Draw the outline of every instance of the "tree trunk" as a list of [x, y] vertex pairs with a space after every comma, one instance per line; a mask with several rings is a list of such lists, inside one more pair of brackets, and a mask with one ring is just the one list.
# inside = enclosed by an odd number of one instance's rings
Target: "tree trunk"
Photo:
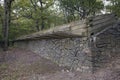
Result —
[[42, 13], [41, 18], [41, 30], [43, 30], [45, 26], [44, 23], [43, 10], [43, 4], [42, 0], [39, 0], [41, 7], [41, 15]]
[[41, 30], [45, 29], [44, 28], [44, 19], [42, 17], [41, 26]]
[[3, 49], [4, 51], [8, 50], [8, 39], [9, 41], [8, 36], [10, 23], [10, 18], [11, 6], [11, 2], [13, 1], [9, 0], [4, 0], [4, 19], [3, 32], [3, 37], [4, 45]]
[[40, 31], [39, 24], [39, 20], [37, 18], [36, 23], [36, 27], [37, 31]]
[[3, 37], [4, 45], [3, 49], [6, 51], [8, 48], [8, 21], [7, 23], [8, 19], [7, 21], [8, 15], [7, 4], [7, 0], [4, 0], [4, 20], [3, 33]]

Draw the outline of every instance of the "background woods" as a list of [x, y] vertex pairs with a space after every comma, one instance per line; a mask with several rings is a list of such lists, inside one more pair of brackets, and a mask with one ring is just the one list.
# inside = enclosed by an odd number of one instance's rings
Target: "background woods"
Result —
[[[4, 41], [4, 48], [6, 51], [8, 43], [9, 40], [13, 40], [17, 37], [22, 35], [31, 33], [39, 31], [60, 25], [66, 23], [80, 19], [83, 19], [90, 16], [93, 16], [105, 13], [116, 13], [119, 17], [120, 15], [120, 0], [107, 0], [107, 2], [104, 1], [106, 0], [0, 0], [0, 42]], [[107, 5], [105, 4], [108, 3]]]

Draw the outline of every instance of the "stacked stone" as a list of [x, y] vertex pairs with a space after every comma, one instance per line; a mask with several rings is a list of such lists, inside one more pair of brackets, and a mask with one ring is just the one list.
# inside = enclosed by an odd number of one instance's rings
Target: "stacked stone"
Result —
[[85, 38], [74, 38], [58, 39], [54, 39], [38, 40], [30, 41], [26, 43], [27, 42], [23, 42], [25, 41], [19, 43], [19, 42], [16, 44], [23, 48], [26, 48], [33, 51], [34, 52], [40, 55], [41, 56], [51, 60], [57, 63], [61, 66], [69, 66], [71, 70], [73, 70], [77, 69], [83, 72], [90, 72], [92, 67], [91, 62], [91, 54], [89, 49], [88, 46], [87, 39], [88, 41], [87, 37], [83, 37]]
[[111, 62], [113, 59], [119, 55], [120, 55], [119, 52], [120, 54], [120, 32], [118, 28], [120, 28], [119, 24], [118, 26], [114, 27], [116, 28], [111, 28], [106, 31], [98, 36], [97, 37], [95, 44], [94, 42], [95, 46], [90, 45], [92, 46], [92, 47], [91, 51], [92, 49], [93, 61], [93, 67], [94, 71], [99, 69], [102, 68], [106, 67], [107, 65], [107, 63]]

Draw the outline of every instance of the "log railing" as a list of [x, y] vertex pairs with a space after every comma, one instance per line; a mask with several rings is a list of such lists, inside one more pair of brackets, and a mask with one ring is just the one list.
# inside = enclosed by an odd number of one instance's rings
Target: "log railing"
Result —
[[112, 14], [104, 14], [106, 15], [102, 15], [94, 17], [93, 17], [89, 19], [88, 19], [87, 23], [88, 21], [87, 25], [88, 23], [88, 31], [89, 35], [98, 33], [99, 32], [110, 26], [114, 25], [117, 21], [117, 19], [116, 15]]
[[22, 36], [16, 39], [17, 40], [22, 40], [35, 39], [39, 39], [54, 38], [62, 38], [77, 37], [86, 37], [90, 36], [94, 34], [96, 34], [109, 27], [114, 25], [117, 21], [116, 15], [112, 14], [104, 14], [106, 15], [101, 15], [93, 17], [90, 17], [84, 20], [80, 20], [78, 21], [72, 22], [68, 24], [63, 25], [52, 28], [51, 29], [38, 32], [37, 32], [33, 34]]

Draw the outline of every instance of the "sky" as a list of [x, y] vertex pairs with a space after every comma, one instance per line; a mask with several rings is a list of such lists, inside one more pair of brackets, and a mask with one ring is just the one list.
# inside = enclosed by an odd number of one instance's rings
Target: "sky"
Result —
[[0, 0], [0, 4], [3, 5], [4, 1], [5, 0]]
[[[110, 5], [111, 5], [111, 2], [107, 0], [103, 0], [104, 6]], [[105, 10], [101, 10], [102, 14], [110, 13], [108, 11], [107, 13], [105, 6], [104, 9]]]
[[110, 5], [110, 1], [106, 0], [103, 0], [103, 2], [105, 6]]

